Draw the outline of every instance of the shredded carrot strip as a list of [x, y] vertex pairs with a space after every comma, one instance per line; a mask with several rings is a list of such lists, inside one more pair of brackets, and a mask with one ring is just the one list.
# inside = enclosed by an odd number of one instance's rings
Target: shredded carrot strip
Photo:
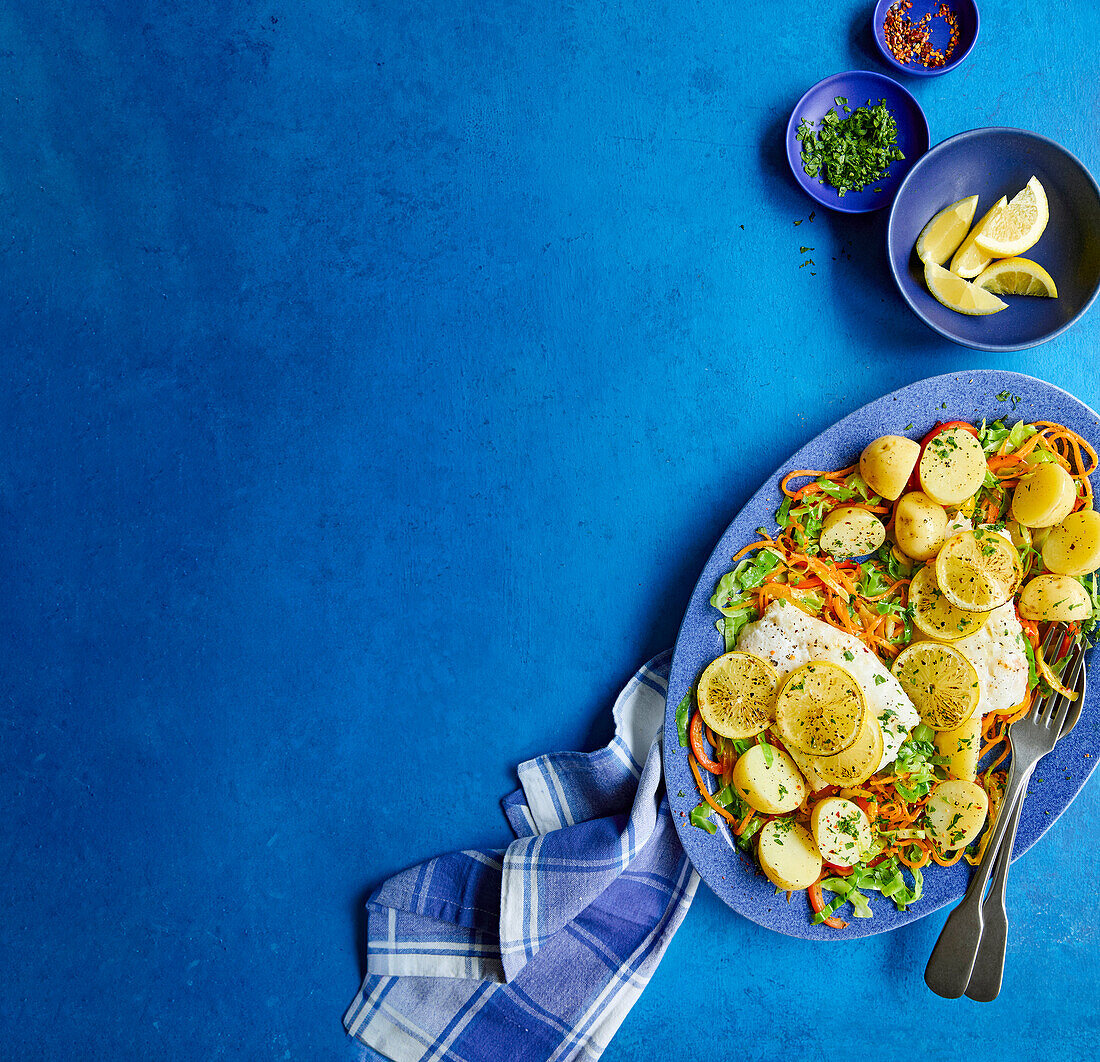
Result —
[[723, 771], [723, 765], [710, 759], [702, 745], [702, 721], [700, 713], [696, 711], [690, 722], [688, 731], [690, 748], [698, 763], [711, 774], [720, 775]]
[[944, 859], [934, 848], [931, 852], [931, 859], [941, 866], [948, 867], [955, 865], [963, 855], [965, 850], [964, 848], [958, 848], [950, 859]]
[[916, 847], [921, 851], [921, 857], [915, 860], [910, 858], [903, 849], [899, 849], [897, 854], [900, 861], [908, 867], [917, 869], [922, 868], [927, 865], [930, 860], [930, 856], [929, 852], [920, 846], [919, 842], [905, 842]]
[[[1045, 421], [1034, 421], [1033, 426], [1040, 430], [1040, 434], [1052, 440], [1063, 440], [1073, 451], [1077, 460], [1080, 475], [1089, 476], [1096, 471], [1100, 461], [1095, 450], [1083, 437], [1062, 425]], [[1082, 449], [1090, 459], [1089, 467], [1085, 469], [1081, 454]]]
[[826, 479], [831, 480], [842, 479], [856, 470], [858, 465], [854, 464], [843, 469], [832, 472], [812, 470], [796, 470], [787, 474], [780, 483], [781, 489], [788, 497], [794, 498], [799, 496], [802, 491], [793, 491], [789, 489], [788, 484], [793, 479], [811, 477], [815, 479]]
[[733, 825], [737, 824], [736, 818], [714, 801], [703, 781], [700, 771], [693, 754], [689, 751], [688, 760], [698, 788], [701, 795], [707, 804]]
[[[1024, 463], [1024, 458], [1019, 451], [1003, 456], [998, 455], [989, 458], [987, 463], [990, 471], [996, 474], [1000, 471]], [[1017, 471], [1013, 470], [1012, 474], [1015, 475]]]

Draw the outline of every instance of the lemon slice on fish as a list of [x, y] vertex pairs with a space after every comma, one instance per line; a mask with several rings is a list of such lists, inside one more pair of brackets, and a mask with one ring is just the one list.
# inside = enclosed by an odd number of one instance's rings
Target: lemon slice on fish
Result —
[[922, 722], [937, 731], [954, 730], [971, 717], [978, 706], [980, 691], [978, 675], [970, 661], [955, 647], [934, 642], [918, 642], [903, 650], [894, 661], [892, 671], [918, 711]]
[[829, 784], [841, 786], [857, 786], [867, 781], [877, 770], [884, 752], [884, 741], [880, 723], [873, 713], [867, 711], [858, 737], [849, 748], [836, 755], [810, 758], [809, 762], [823, 780]]
[[959, 640], [980, 630], [985, 624], [989, 614], [963, 611], [952, 604], [940, 590], [936, 582], [935, 565], [926, 565], [913, 576], [909, 589], [908, 599], [913, 625], [923, 634], [932, 639], [943, 642]]
[[778, 675], [774, 665], [750, 653], [735, 651], [719, 657], [706, 667], [697, 684], [697, 703], [702, 720], [716, 734], [733, 739], [744, 739], [762, 732], [770, 725], [774, 717], [774, 704]]
[[1010, 600], [1021, 582], [1022, 568], [1018, 553], [1011, 541], [993, 530], [978, 528], [972, 531], [963, 531], [949, 538], [940, 549], [935, 566], [936, 584], [949, 603], [965, 612], [989, 612]]
[[792, 672], [781, 687], [776, 701], [775, 714], [777, 730], [784, 743], [807, 755], [828, 756], [840, 753], [853, 745], [859, 735], [867, 709], [863, 692], [853, 675], [838, 665], [822, 661], [811, 661]]

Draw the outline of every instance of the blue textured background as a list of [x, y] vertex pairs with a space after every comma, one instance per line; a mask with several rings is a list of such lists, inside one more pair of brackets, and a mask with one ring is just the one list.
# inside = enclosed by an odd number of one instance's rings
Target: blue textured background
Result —
[[[496, 799], [512, 786], [514, 763], [550, 748], [591, 747], [607, 735], [609, 699], [642, 659], [670, 644], [695, 576], [721, 530], [772, 468], [824, 426], [882, 392], [926, 375], [982, 365], [1034, 372], [1099, 405], [1097, 313], [1051, 344], [1020, 356], [980, 356], [940, 340], [915, 320], [889, 283], [883, 217], [815, 217], [787, 172], [780, 138], [792, 103], [825, 73], [877, 63], [865, 3], [535, 2], [387, 4], [123, 3], [17, 0], [0, 11], [0, 161], [3, 363], [0, 479], [2, 583], [0, 1054], [15, 1059], [354, 1058], [338, 1020], [357, 986], [360, 899], [381, 877], [447, 848], [507, 841]], [[925, 991], [920, 974], [943, 917], [828, 951], [757, 929], [704, 891], [606, 1058], [758, 1060], [861, 1053], [1081, 1060], [1098, 1033], [1097, 787], [1093, 785], [1013, 874], [1007, 990], [993, 1006], [942, 1002]], [[1054, 20], [1042, 6], [984, 4], [979, 46], [958, 72], [910, 86], [929, 116], [933, 141], [980, 124], [1022, 125], [1060, 140], [1097, 173], [1100, 8], [1082, 0]]]

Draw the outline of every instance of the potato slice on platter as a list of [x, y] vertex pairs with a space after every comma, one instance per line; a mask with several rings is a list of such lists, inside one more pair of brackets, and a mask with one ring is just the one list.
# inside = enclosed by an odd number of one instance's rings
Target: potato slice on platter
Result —
[[976, 779], [978, 759], [981, 746], [982, 716], [976, 713], [955, 729], [938, 731], [933, 738], [938, 754], [949, 758], [948, 771], [955, 778], [972, 782]]
[[1023, 477], [1014, 490], [1011, 506], [1011, 516], [1019, 523], [1030, 528], [1050, 527], [1063, 521], [1072, 511], [1077, 499], [1076, 485], [1068, 472], [1060, 465], [1054, 462], [1044, 462]]
[[844, 559], [867, 556], [879, 548], [885, 540], [886, 532], [882, 521], [874, 514], [859, 506], [839, 506], [823, 519], [819, 542], [821, 549], [837, 559]]
[[1042, 547], [1043, 564], [1052, 573], [1069, 576], [1079, 576], [1087, 574], [1100, 568], [1100, 514], [1093, 510], [1083, 510], [1066, 516], [1062, 522], [1051, 529]]
[[988, 797], [985, 790], [975, 782], [963, 780], [948, 780], [940, 783], [929, 798], [926, 808], [926, 819], [931, 836], [941, 852], [949, 852], [969, 844], [980, 832], [985, 823], [988, 811]]
[[761, 868], [770, 881], [782, 890], [791, 891], [807, 888], [816, 882], [821, 873], [822, 859], [812, 835], [802, 826], [789, 817], [771, 820], [761, 830], [757, 853]]
[[775, 705], [776, 726], [783, 743], [807, 755], [834, 755], [848, 748], [856, 741], [867, 713], [865, 696], [855, 677], [842, 667], [825, 661], [810, 661], [790, 673], [779, 692]]
[[734, 651], [720, 656], [709, 664], [700, 677], [697, 686], [697, 704], [703, 720], [716, 734], [733, 739], [749, 738], [765, 730], [774, 718], [774, 701], [778, 675], [773, 664], [747, 652]]
[[860, 861], [862, 854], [871, 847], [871, 828], [867, 815], [857, 804], [845, 798], [835, 796], [825, 798], [816, 804], [811, 815], [811, 827], [815, 841], [823, 859], [836, 866], [849, 867]]
[[986, 456], [981, 444], [973, 433], [961, 427], [944, 429], [927, 442], [918, 464], [919, 478], [923, 492], [940, 505], [958, 506], [975, 494], [982, 485], [987, 469]]
[[1028, 582], [1020, 594], [1018, 605], [1020, 616], [1025, 619], [1038, 621], [1071, 622], [1087, 620], [1092, 614], [1092, 602], [1088, 592], [1078, 580], [1070, 576], [1047, 574], [1037, 576]]
[[806, 794], [806, 783], [794, 762], [786, 752], [773, 746], [754, 745], [738, 758], [731, 776], [733, 786], [751, 807], [764, 814], [777, 815], [792, 811], [801, 804]]
[[916, 560], [927, 560], [935, 556], [944, 542], [948, 523], [946, 511], [923, 492], [913, 491], [903, 495], [898, 501], [894, 513], [894, 532], [898, 547], [906, 555]]
[[937, 555], [935, 566], [936, 584], [950, 603], [962, 611], [989, 612], [1010, 600], [1021, 582], [1022, 568], [1018, 553], [1010, 540], [991, 529], [978, 528], [972, 531], [963, 531], [947, 539]]
[[903, 492], [920, 455], [920, 444], [903, 436], [889, 435], [876, 439], [866, 447], [861, 454], [859, 463], [860, 475], [871, 490], [886, 500], [895, 501]]

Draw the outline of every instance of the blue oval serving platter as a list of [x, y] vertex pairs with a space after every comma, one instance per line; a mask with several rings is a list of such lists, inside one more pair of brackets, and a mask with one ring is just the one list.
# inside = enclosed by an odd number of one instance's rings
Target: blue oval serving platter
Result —
[[[718, 580], [730, 567], [733, 554], [754, 539], [757, 527], [775, 528], [774, 515], [782, 500], [778, 482], [787, 472], [800, 468], [832, 469], [851, 464], [870, 441], [888, 432], [920, 438], [939, 420], [1053, 420], [1067, 425], [1100, 449], [1100, 417], [1084, 403], [1054, 385], [1022, 374], [991, 369], [928, 378], [882, 397], [847, 416], [807, 444], [774, 472], [730, 524], [709, 558], [694, 589], [677, 638], [670, 673], [664, 735], [664, 773], [673, 816], [686, 853], [706, 884], [732, 909], [764, 927], [789, 936], [819, 940], [841, 941], [892, 931], [960, 899], [968, 883], [970, 867], [963, 863], [950, 868], [932, 867], [925, 871], [923, 899], [902, 913], [888, 900], [872, 894], [873, 919], [851, 919], [843, 932], [812, 924], [804, 893], [795, 894], [790, 905], [757, 868], [753, 859], [739, 851], [724, 821], [713, 836], [689, 824], [688, 816], [700, 799], [685, 750], [679, 743], [674, 710], [708, 663], [724, 651], [723, 639], [714, 625], [719, 615], [709, 602]], [[1100, 690], [1100, 652], [1097, 648], [1088, 657], [1088, 692], [1079, 724], [1042, 763], [1024, 808], [1014, 851], [1017, 857], [1032, 847], [1072, 802], [1090, 775], [1100, 755], [1100, 736], [1095, 717]]]
[[[911, 169], [894, 198], [888, 223], [887, 250], [890, 268], [902, 296], [916, 315], [936, 332], [957, 343], [977, 349], [1008, 352], [1028, 348], [1050, 340], [1071, 326], [1091, 305], [1100, 289], [1100, 188], [1085, 166], [1071, 153], [1052, 140], [1024, 130], [992, 127], [964, 132], [937, 145]], [[1043, 185], [1049, 204], [1049, 222], [1039, 241], [1023, 254], [1048, 270], [1058, 287], [1058, 299], [1006, 295], [1007, 308], [989, 316], [967, 316], [944, 307], [926, 290], [922, 266], [912, 249], [922, 229], [938, 211], [964, 197], [979, 194], [976, 221], [1003, 195], [1014, 196], [1034, 174]]]
[[[923, 111], [911, 93], [892, 78], [877, 72], [854, 70], [833, 75], [817, 83], [804, 94], [792, 111], [786, 130], [786, 148], [789, 165], [796, 180], [805, 191], [820, 204], [843, 213], [866, 213], [884, 208], [890, 204], [904, 177], [929, 147], [929, 127]], [[897, 124], [897, 143], [905, 158], [891, 163], [884, 178], [858, 191], [849, 191], [842, 198], [834, 187], [806, 174], [801, 159], [801, 144], [796, 135], [803, 117], [816, 126], [831, 107], [842, 117], [847, 116], [843, 108], [835, 103], [838, 98], [847, 100], [847, 106], [853, 111], [869, 102], [873, 105], [884, 99]]]

